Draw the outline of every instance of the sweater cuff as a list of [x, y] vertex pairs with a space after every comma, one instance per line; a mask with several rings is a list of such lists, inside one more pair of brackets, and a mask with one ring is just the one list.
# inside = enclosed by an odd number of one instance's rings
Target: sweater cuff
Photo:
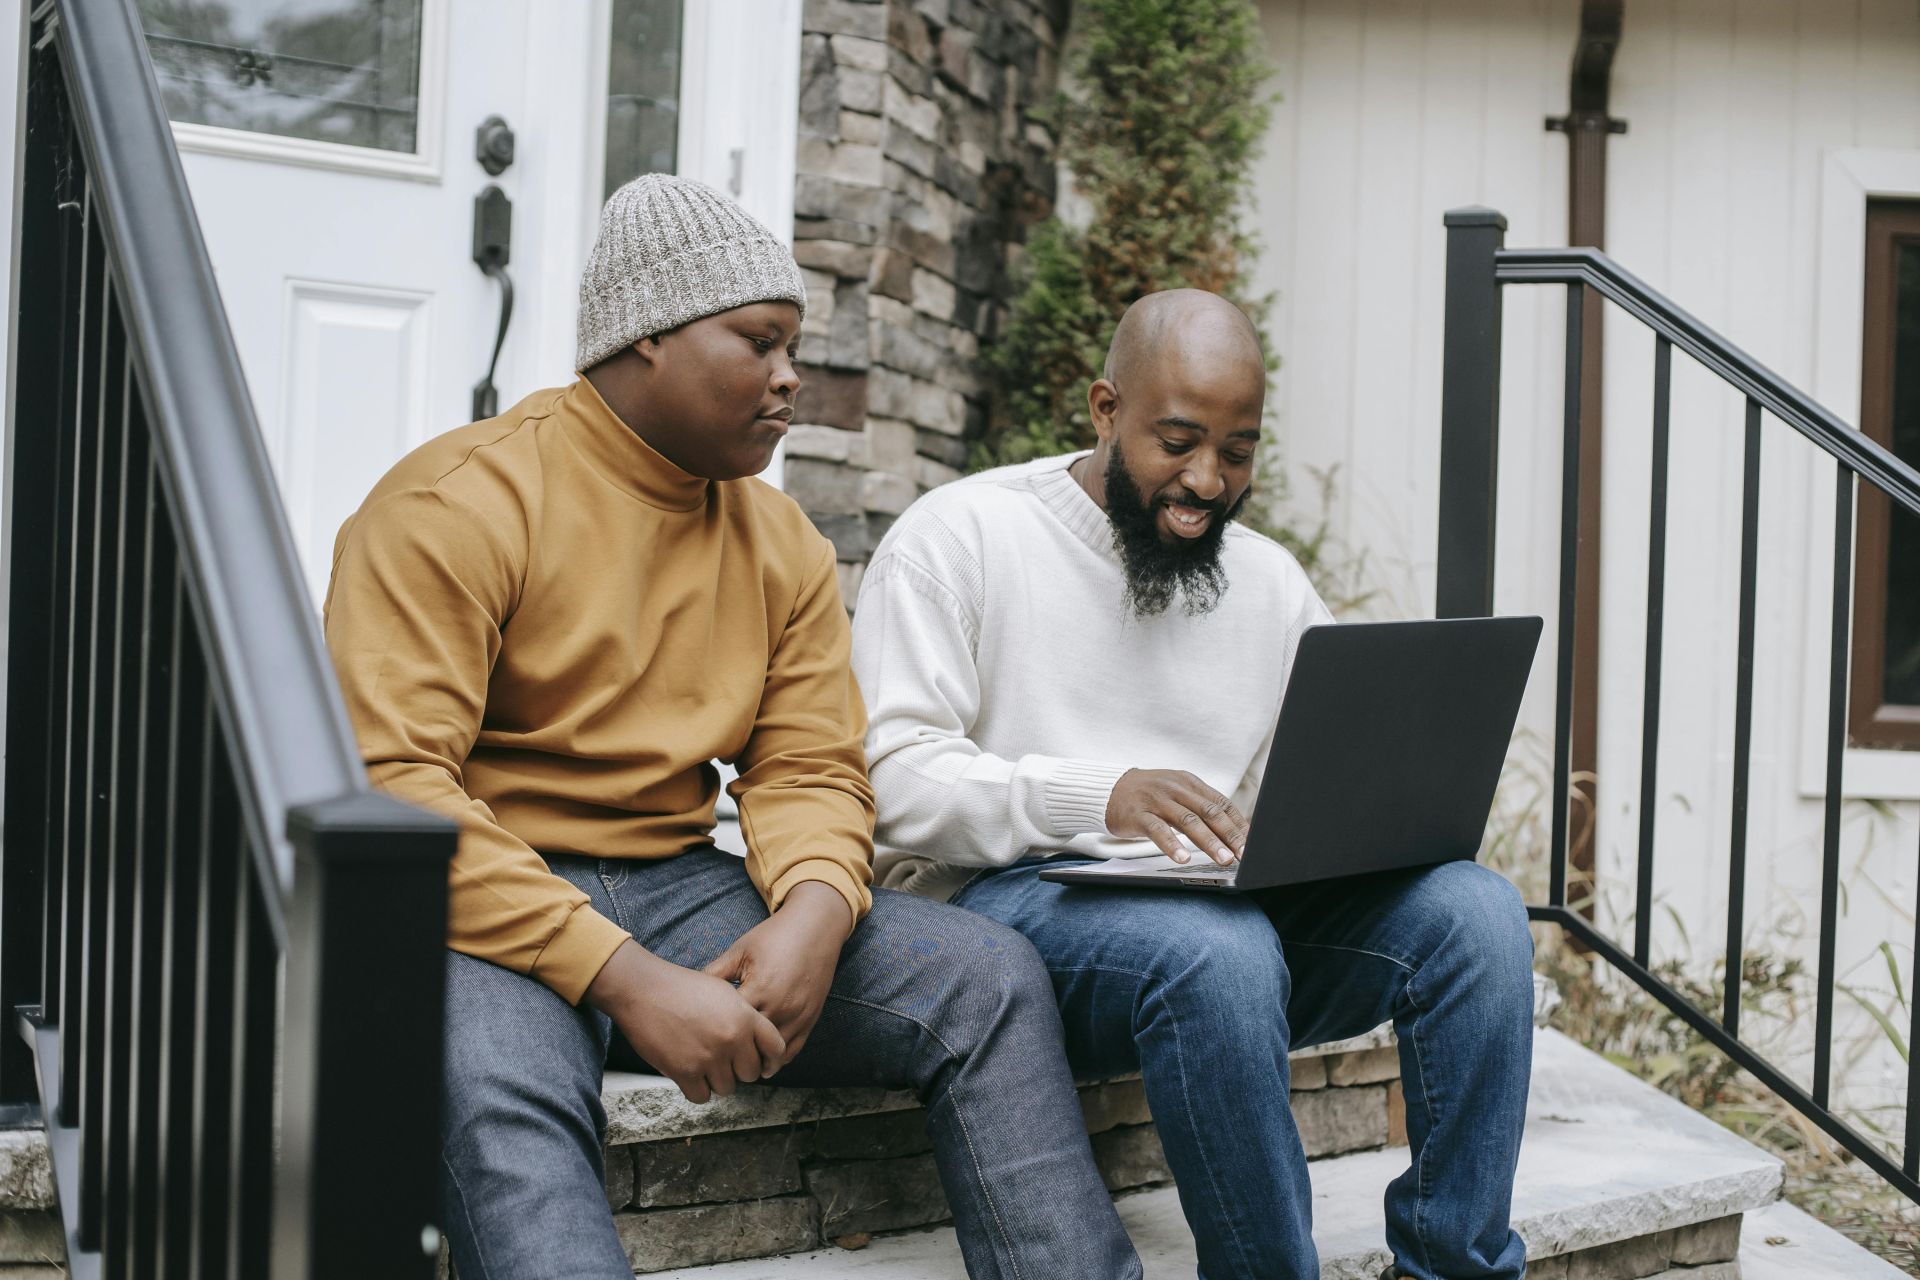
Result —
[[1106, 811], [1114, 787], [1122, 776], [1130, 771], [1128, 767], [1092, 761], [1065, 759], [1057, 761], [1045, 777], [1043, 793], [1047, 820], [1052, 834], [1065, 837], [1107, 833]]
[[769, 912], [777, 911], [795, 886], [806, 881], [819, 881], [838, 891], [848, 903], [856, 926], [871, 906], [871, 891], [841, 863], [829, 859], [813, 858], [795, 864], [770, 885], [767, 894]]
[[631, 935], [586, 904], [577, 906], [550, 938], [533, 962], [529, 975], [548, 986], [571, 1005], [579, 1004], [594, 979], [613, 954]]

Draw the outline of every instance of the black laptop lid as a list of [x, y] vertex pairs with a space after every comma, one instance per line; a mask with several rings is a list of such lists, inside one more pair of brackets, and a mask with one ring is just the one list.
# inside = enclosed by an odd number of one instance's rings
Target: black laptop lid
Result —
[[1528, 616], [1323, 625], [1303, 633], [1259, 795], [1250, 842], [1237, 887], [1255, 888], [1476, 857], [1541, 632], [1541, 618]]

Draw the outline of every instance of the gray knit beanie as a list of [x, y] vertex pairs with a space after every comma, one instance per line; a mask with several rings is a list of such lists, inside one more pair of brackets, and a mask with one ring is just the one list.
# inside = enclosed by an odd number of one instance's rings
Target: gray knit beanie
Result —
[[602, 212], [597, 240], [582, 278], [578, 325], [577, 369], [583, 371], [641, 339], [726, 310], [762, 301], [789, 301], [805, 312], [805, 286], [791, 252], [771, 231], [732, 200], [700, 182], [671, 175], [649, 173], [624, 184], [608, 200]]

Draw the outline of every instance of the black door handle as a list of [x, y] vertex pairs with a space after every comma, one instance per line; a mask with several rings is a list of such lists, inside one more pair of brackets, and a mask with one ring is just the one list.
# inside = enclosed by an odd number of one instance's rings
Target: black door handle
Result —
[[476, 265], [489, 277], [499, 281], [502, 294], [501, 312], [491, 358], [485, 376], [473, 387], [472, 414], [476, 421], [498, 414], [498, 394], [493, 380], [512, 314], [514, 295], [512, 280], [506, 269], [510, 259], [512, 208], [511, 201], [500, 187], [490, 184], [475, 197], [472, 258]]
[[504, 119], [498, 115], [491, 115], [477, 128], [475, 159], [490, 176], [497, 176], [513, 164], [516, 147], [515, 135]]

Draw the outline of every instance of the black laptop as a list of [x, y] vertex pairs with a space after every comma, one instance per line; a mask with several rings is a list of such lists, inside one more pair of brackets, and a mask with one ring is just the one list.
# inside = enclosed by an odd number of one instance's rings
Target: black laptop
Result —
[[1539, 616], [1319, 625], [1306, 630], [1297, 651], [1242, 859], [1224, 868], [1196, 850], [1186, 865], [1162, 855], [1044, 869], [1042, 879], [1089, 886], [1245, 891], [1477, 857], [1542, 628]]

